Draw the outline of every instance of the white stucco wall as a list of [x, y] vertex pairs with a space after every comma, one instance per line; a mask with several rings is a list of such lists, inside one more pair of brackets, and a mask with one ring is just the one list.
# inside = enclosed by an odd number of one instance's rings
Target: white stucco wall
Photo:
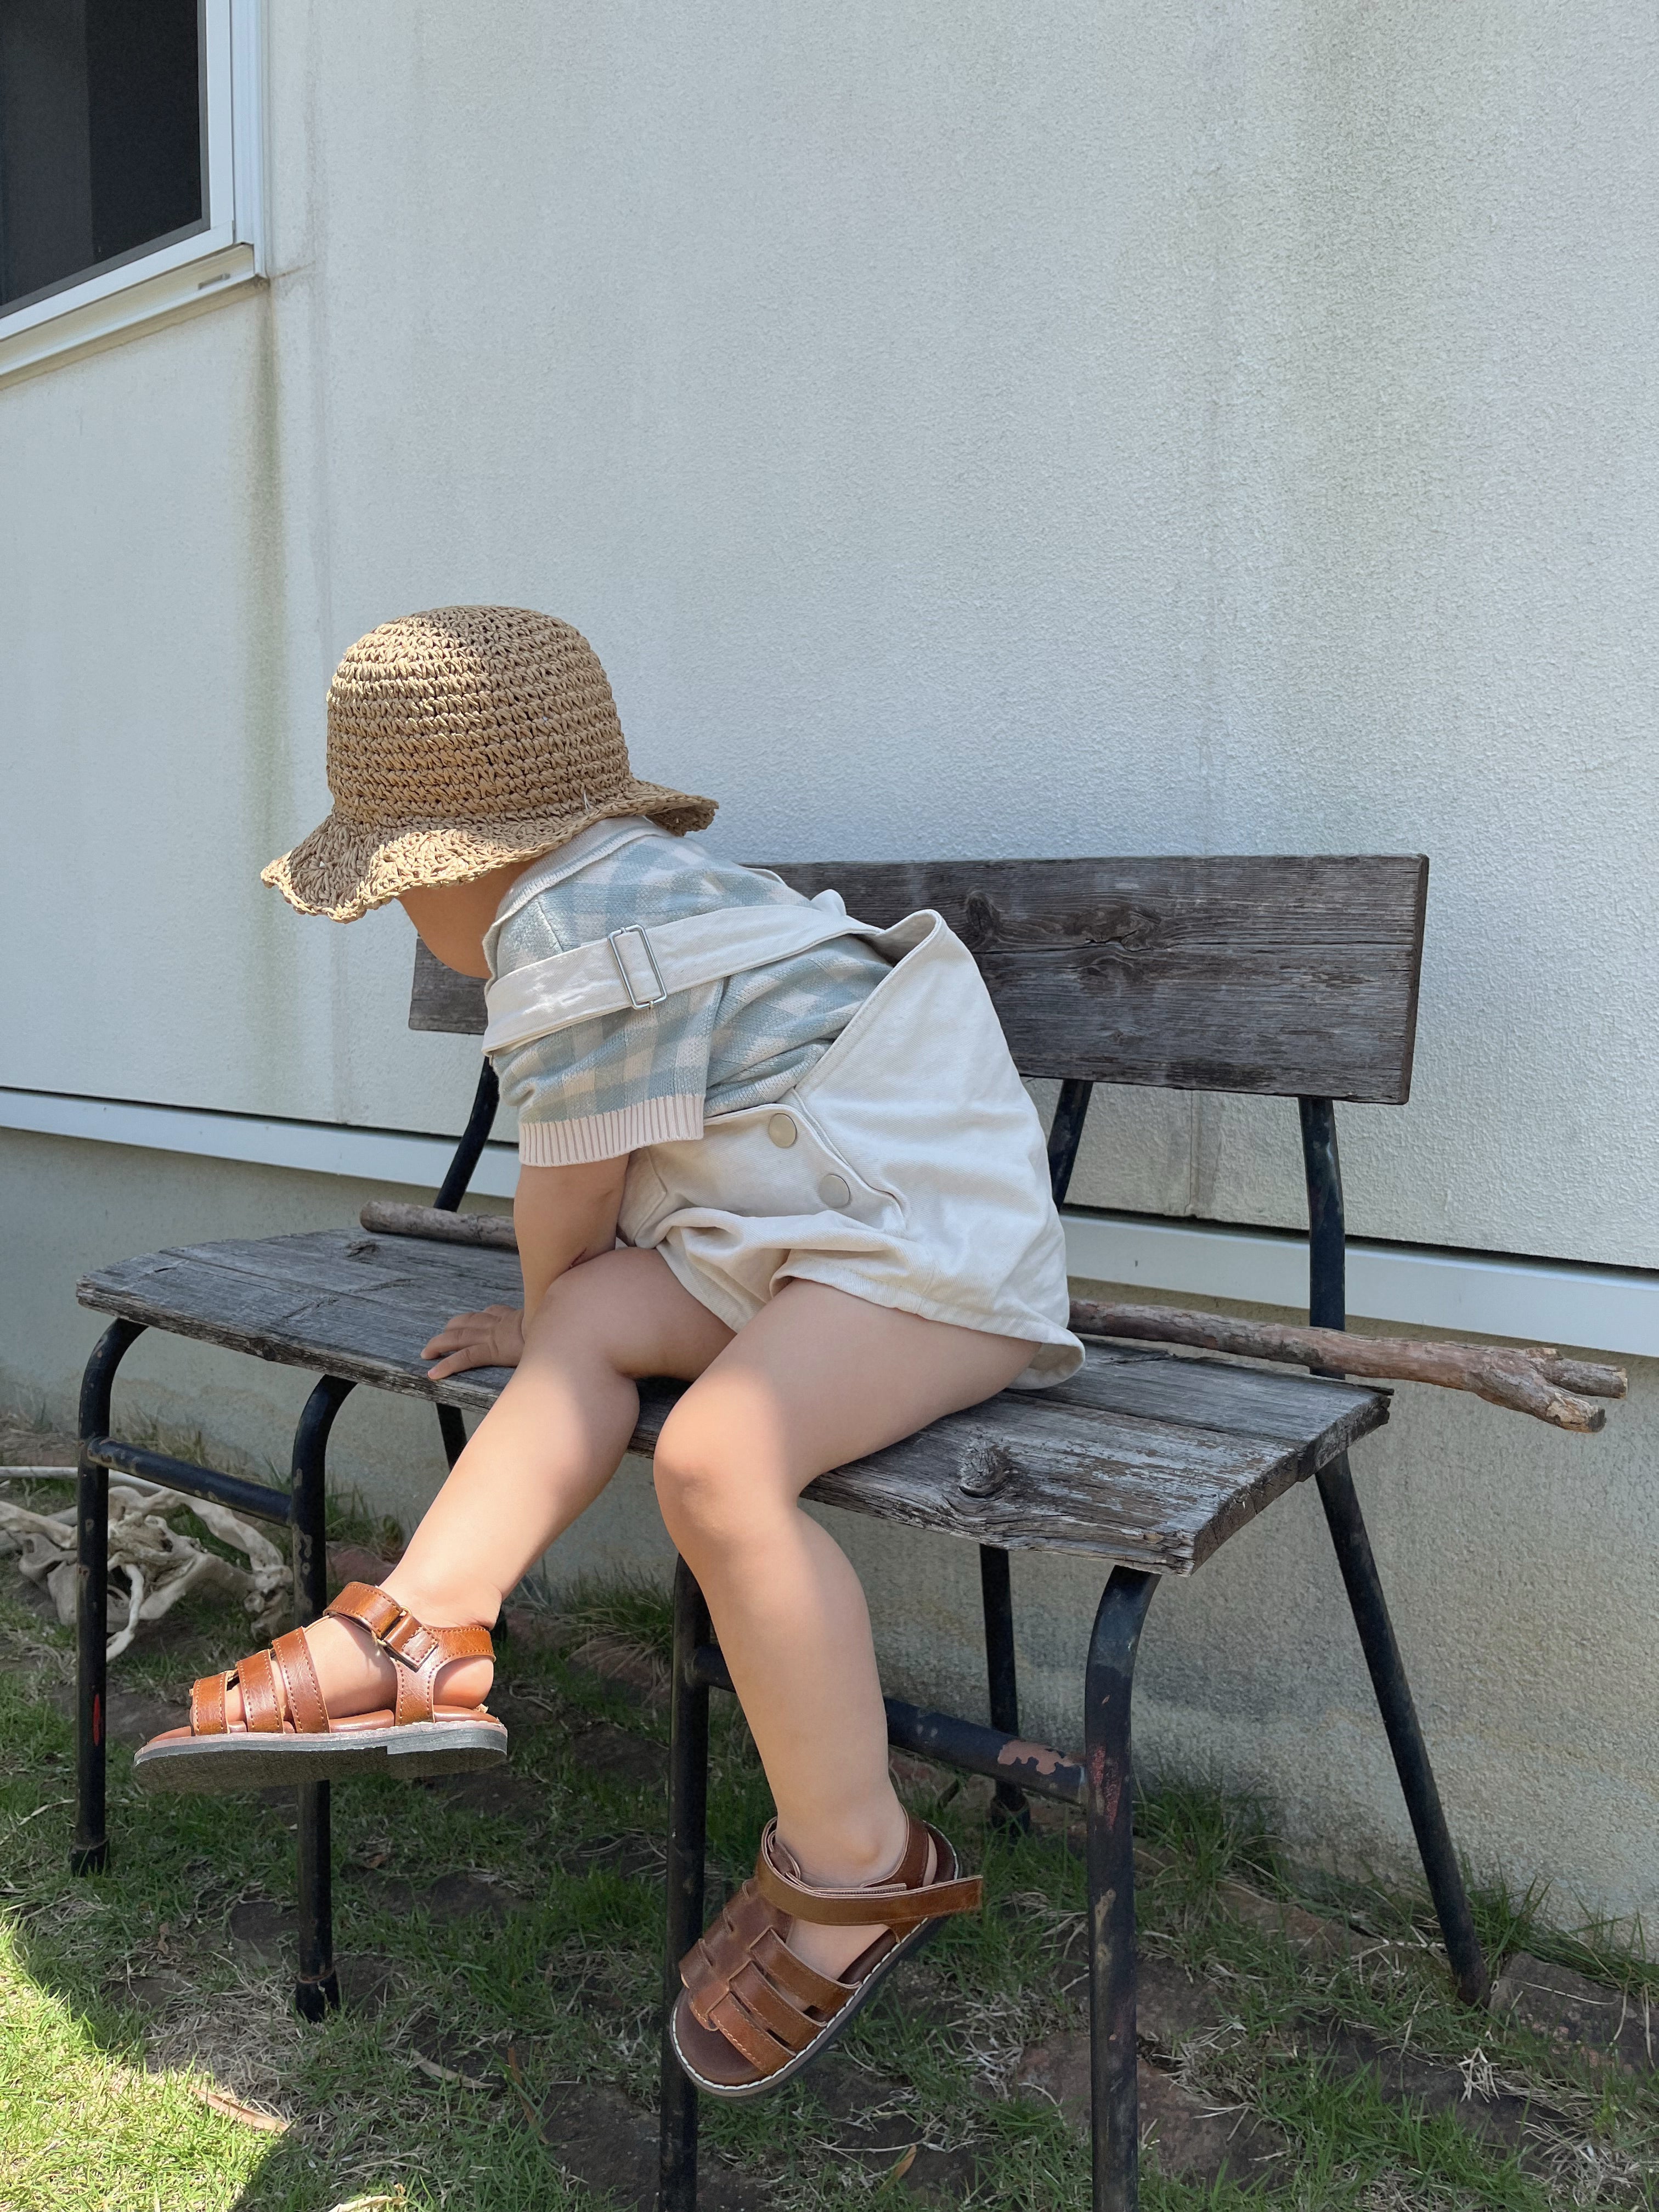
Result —
[[[981, 5], [694, 6], [671, 11], [287, 1], [269, 11], [272, 281], [267, 293], [0, 391], [0, 698], [18, 840], [0, 890], [9, 940], [0, 1072], [13, 1085], [402, 1127], [450, 1126], [470, 1054], [399, 1035], [409, 937], [395, 913], [346, 932], [294, 919], [252, 873], [320, 812], [322, 690], [339, 650], [376, 620], [446, 599], [517, 599], [570, 616], [600, 647], [646, 770], [725, 795], [719, 842], [751, 854], [1424, 848], [1434, 869], [1415, 1102], [1347, 1117], [1355, 1226], [1373, 1234], [1651, 1266], [1659, 1252], [1653, 1144], [1656, 495], [1659, 312], [1640, 257], [1653, 220], [1659, 127], [1646, 96], [1659, 31], [1645, 6], [1200, 3], [1076, 12]], [[1094, 1149], [1079, 1197], [1229, 1219], [1296, 1219], [1296, 1159], [1270, 1105], [1129, 1101], [1121, 1138]]]
[[[0, 1085], [396, 1128], [453, 1129], [473, 1082], [475, 1048], [403, 1030], [411, 938], [395, 909], [347, 931], [294, 917], [255, 875], [323, 811], [322, 694], [339, 652], [373, 623], [447, 599], [516, 600], [576, 620], [605, 658], [642, 772], [724, 796], [715, 842], [749, 857], [1423, 849], [1433, 867], [1414, 1100], [1342, 1117], [1352, 1228], [1370, 1237], [1658, 1267], [1656, 642], [1659, 303], [1647, 266], [1659, 172], [1659, 22], [1637, 1], [1190, 0], [1078, 11], [945, 0], [578, 9], [516, 0], [280, 0], [268, 12], [270, 284], [195, 319], [0, 389], [0, 726], [10, 834], [0, 882]], [[1474, 1407], [1414, 1401], [1362, 1470], [1460, 1835], [1475, 1853], [1620, 1911], [1652, 1906], [1656, 1747], [1629, 1717], [1651, 1711], [1652, 1376], [1601, 1440], [1571, 1443]], [[1266, 1788], [1310, 1833], [1395, 1836], [1399, 1818], [1308, 1498], [1297, 1498], [1154, 1610], [1144, 1685], [1151, 1753]], [[333, 1184], [9, 1137], [0, 1143], [0, 1388], [61, 1399], [91, 1333], [67, 1302], [75, 1267], [158, 1242], [349, 1217], [362, 1194]], [[1246, 1223], [1303, 1218], [1290, 1105], [1103, 1093], [1074, 1192], [1085, 1203]], [[892, 1540], [861, 1547], [890, 1657], [920, 1686], [961, 1674], [971, 1593]], [[156, 1411], [252, 1442], [301, 1385], [147, 1346], [134, 1375]], [[1034, 1711], [1060, 1730], [1085, 1593], [1069, 1568], [1024, 1569]], [[424, 1481], [417, 1414], [351, 1407], [342, 1463], [399, 1504]], [[580, 1542], [647, 1547], [648, 1519], [629, 1507]]]

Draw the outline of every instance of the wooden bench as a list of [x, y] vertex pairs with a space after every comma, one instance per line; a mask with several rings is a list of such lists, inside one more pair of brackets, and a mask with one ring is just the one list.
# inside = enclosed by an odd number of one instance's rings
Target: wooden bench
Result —
[[[996, 1781], [993, 1818], [1026, 1825], [1030, 1792], [1085, 1808], [1091, 1917], [1094, 2204], [1122, 2212], [1139, 2201], [1130, 1703], [1138, 1637], [1159, 1576], [1192, 1574], [1237, 1529], [1304, 1477], [1316, 1478], [1461, 1994], [1480, 2002], [1487, 1978], [1347, 1465], [1349, 1445], [1387, 1419], [1388, 1394], [1342, 1382], [1096, 1342], [1078, 1376], [1045, 1394], [1009, 1393], [815, 1482], [807, 1495], [824, 1504], [970, 1540], [980, 1547], [990, 1725], [887, 1702], [893, 1742]], [[834, 884], [860, 918], [885, 925], [922, 906], [938, 908], [976, 955], [1022, 1073], [1060, 1081], [1048, 1153], [1056, 1199], [1066, 1191], [1094, 1081], [1297, 1097], [1310, 1211], [1310, 1321], [1344, 1326], [1344, 1228], [1334, 1101], [1405, 1102], [1409, 1088], [1427, 877], [1420, 857], [1330, 857], [787, 866], [779, 871], [805, 894]], [[417, 1351], [451, 1312], [519, 1298], [517, 1260], [488, 1246], [340, 1231], [179, 1249], [110, 1266], [80, 1284], [82, 1303], [117, 1316], [88, 1360], [81, 1404], [78, 1869], [106, 1864], [103, 1734], [107, 1473], [124, 1469], [291, 1526], [298, 1617], [313, 1618], [325, 1604], [324, 1474], [328, 1432], [341, 1401], [359, 1383], [434, 1401], [452, 1464], [464, 1440], [460, 1413], [487, 1409], [508, 1378], [491, 1369], [429, 1382]], [[111, 1388], [125, 1349], [150, 1327], [319, 1373], [295, 1436], [290, 1490], [280, 1493], [129, 1444], [111, 1435]], [[1089, 1553], [1109, 1565], [1085, 1659], [1082, 1760], [1020, 1739], [1008, 1556], [1014, 1548]], [[708, 1693], [729, 1685], [696, 1586], [682, 1563], [677, 1575], [665, 1993], [702, 1922]], [[327, 1785], [300, 1790], [298, 2008], [315, 2019], [338, 1999], [332, 1959]], [[661, 2212], [693, 2212], [696, 2196], [696, 2099], [664, 2045]], [[417, 954], [411, 1027], [481, 1033], [483, 990]], [[495, 1083], [486, 1062], [471, 1119], [436, 1204], [458, 1207], [495, 1115]], [[634, 1448], [651, 1451], [678, 1386], [646, 1384]]]

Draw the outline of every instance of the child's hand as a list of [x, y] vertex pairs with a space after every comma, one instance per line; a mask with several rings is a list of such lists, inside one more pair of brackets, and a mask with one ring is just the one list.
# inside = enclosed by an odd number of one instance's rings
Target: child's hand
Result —
[[523, 1315], [520, 1309], [495, 1304], [481, 1311], [456, 1316], [424, 1347], [421, 1357], [439, 1361], [428, 1370], [428, 1379], [440, 1379], [470, 1369], [484, 1366], [516, 1367], [524, 1350]]

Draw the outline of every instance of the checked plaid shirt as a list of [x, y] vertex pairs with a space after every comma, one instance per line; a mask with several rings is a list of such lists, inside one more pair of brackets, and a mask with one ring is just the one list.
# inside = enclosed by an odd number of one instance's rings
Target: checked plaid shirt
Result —
[[[799, 1080], [890, 969], [866, 940], [847, 937], [672, 996], [660, 1004], [597, 1017], [494, 1055], [503, 1101], [518, 1111], [521, 1163], [554, 1166], [613, 1158], [653, 1143], [700, 1137], [705, 1120], [776, 1100]], [[723, 908], [806, 902], [774, 878], [716, 857], [694, 836], [677, 837], [638, 817], [597, 824], [536, 866], [513, 887], [485, 943], [493, 977], [604, 938], [629, 924], [653, 925]]]

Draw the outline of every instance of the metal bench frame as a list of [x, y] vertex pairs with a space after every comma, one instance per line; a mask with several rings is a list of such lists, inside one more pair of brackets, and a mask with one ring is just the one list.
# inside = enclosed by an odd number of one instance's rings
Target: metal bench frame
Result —
[[[70, 1867], [80, 1875], [101, 1871], [109, 1864], [106, 1798], [108, 1484], [112, 1470], [225, 1504], [239, 1513], [289, 1528], [296, 1623], [316, 1620], [328, 1602], [325, 1526], [325, 1456], [333, 1422], [356, 1382], [325, 1374], [309, 1395], [295, 1429], [286, 1493], [126, 1442], [110, 1434], [113, 1382], [121, 1361], [147, 1325], [119, 1317], [102, 1334], [82, 1373], [77, 1424], [77, 1796]], [[330, 1784], [297, 1786], [298, 1969], [294, 2001], [302, 2017], [317, 2022], [341, 2002], [333, 1957]], [[484, 1061], [468, 1121], [434, 1204], [443, 1211], [458, 1211], [495, 1122], [500, 1098], [494, 1068]], [[459, 1409], [439, 1403], [436, 1411], [447, 1463], [453, 1468], [467, 1441]]]
[[[884, 923], [922, 904], [940, 908], [979, 957], [1023, 1073], [1060, 1078], [1048, 1155], [1055, 1201], [1066, 1195], [1096, 1080], [1297, 1097], [1309, 1214], [1310, 1322], [1346, 1326], [1344, 1206], [1334, 1108], [1337, 1097], [1403, 1103], [1409, 1089], [1427, 872], [1420, 858], [789, 866], [779, 871], [807, 894], [834, 884], [860, 917]], [[893, 1743], [996, 1782], [992, 1818], [1028, 1829], [1030, 1793], [1086, 1811], [1095, 2212], [1133, 2212], [1139, 2194], [1131, 1699], [1139, 1639], [1158, 1576], [1125, 1562], [1110, 1569], [1095, 1618], [1085, 1667], [1083, 1762], [1022, 1746], [1008, 1551], [980, 1546], [990, 1726], [886, 1701]], [[112, 1388], [121, 1360], [146, 1324], [124, 1316], [110, 1324], [87, 1364], [79, 1409], [78, 1801], [71, 1864], [81, 1873], [106, 1867], [105, 1753], [107, 1497], [111, 1470], [140, 1475], [291, 1528], [297, 1619], [314, 1619], [327, 1601], [323, 1496], [328, 1434], [355, 1381], [325, 1374], [308, 1398], [296, 1429], [287, 1494], [131, 1444], [110, 1434]], [[1483, 2002], [1489, 1980], [1345, 1451], [1314, 1476], [1461, 1996]], [[677, 1965], [703, 1923], [708, 1692], [731, 1688], [696, 1583], [682, 1561], [676, 1576], [664, 2001], [678, 1992]], [[329, 1787], [298, 1790], [299, 2011], [315, 2021], [340, 2001], [332, 1955]], [[696, 2212], [698, 2102], [664, 2039], [659, 2212]], [[411, 1027], [477, 1032], [483, 1027], [479, 987], [442, 969], [418, 954]], [[466, 1127], [435, 1205], [458, 1209], [495, 1121], [496, 1079], [486, 1061]], [[466, 1439], [459, 1410], [436, 1406], [447, 1459], [453, 1467]]]

